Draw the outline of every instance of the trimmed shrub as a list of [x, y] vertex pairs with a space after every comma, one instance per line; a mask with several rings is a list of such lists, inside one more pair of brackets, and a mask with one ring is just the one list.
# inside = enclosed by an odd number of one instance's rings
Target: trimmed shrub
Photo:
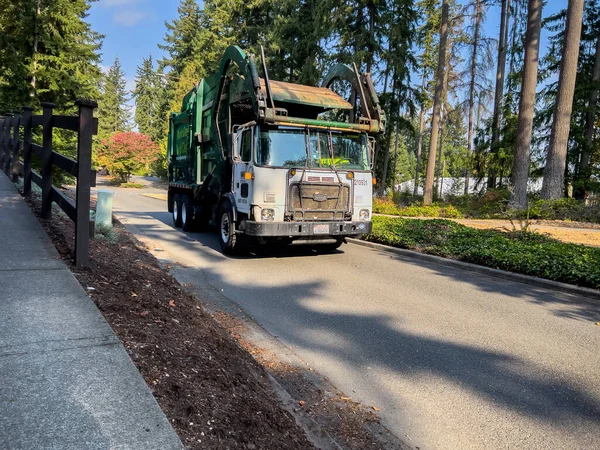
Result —
[[481, 265], [514, 272], [599, 289], [600, 285], [600, 248], [561, 242], [542, 234], [522, 231], [506, 232], [495, 230], [481, 230], [472, 228], [447, 220], [421, 220], [386, 217], [373, 217], [373, 232], [364, 239], [371, 241]]

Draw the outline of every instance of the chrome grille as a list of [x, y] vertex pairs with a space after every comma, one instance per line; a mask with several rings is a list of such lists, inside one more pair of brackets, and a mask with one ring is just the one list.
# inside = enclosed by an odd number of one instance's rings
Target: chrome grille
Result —
[[303, 183], [290, 185], [290, 211], [296, 221], [320, 220], [321, 221], [344, 220], [345, 213], [350, 212], [349, 198], [350, 200], [350, 189], [348, 185], [342, 185], [341, 188], [337, 185], [328, 185]]

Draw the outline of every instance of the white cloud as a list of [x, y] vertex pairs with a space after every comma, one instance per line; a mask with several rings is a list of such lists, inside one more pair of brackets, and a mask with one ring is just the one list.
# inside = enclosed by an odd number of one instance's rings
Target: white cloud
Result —
[[113, 16], [114, 21], [120, 25], [127, 26], [132, 26], [146, 19], [150, 19], [154, 16], [151, 12], [138, 9], [124, 9], [116, 12]]

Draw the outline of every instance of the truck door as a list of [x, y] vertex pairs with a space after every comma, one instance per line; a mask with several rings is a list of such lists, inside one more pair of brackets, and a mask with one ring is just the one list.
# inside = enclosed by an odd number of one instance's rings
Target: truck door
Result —
[[249, 127], [240, 130], [236, 133], [237, 147], [239, 154], [234, 158], [233, 165], [234, 176], [233, 185], [238, 211], [249, 214], [250, 212], [250, 203], [252, 196], [253, 179], [252, 158], [252, 153], [254, 138], [254, 129]]

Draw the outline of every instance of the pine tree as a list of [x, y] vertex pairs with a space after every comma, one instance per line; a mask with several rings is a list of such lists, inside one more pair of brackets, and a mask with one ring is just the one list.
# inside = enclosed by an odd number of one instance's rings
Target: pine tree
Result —
[[200, 18], [201, 12], [196, 0], [181, 0], [177, 9], [178, 13], [178, 17], [170, 22], [166, 22], [167, 33], [164, 39], [165, 44], [158, 44], [158, 47], [169, 54], [158, 62], [161, 68], [169, 68], [175, 76], [182, 73], [185, 67], [195, 60], [198, 56], [197, 54], [200, 49], [197, 47], [201, 26]]
[[421, 87], [417, 97], [420, 106], [419, 119], [419, 126], [416, 155], [415, 180], [413, 190], [413, 195], [416, 196], [418, 191], [421, 167], [421, 161], [425, 127], [425, 113], [432, 105], [433, 90], [431, 86], [431, 75], [434, 74], [437, 66], [436, 54], [436, 39], [439, 35], [440, 17], [441, 8], [439, 8], [437, 0], [422, 0], [418, 5], [420, 14], [425, 18], [417, 33], [418, 37], [417, 43], [423, 50], [417, 59], [421, 74]]
[[77, 98], [99, 99], [98, 83], [101, 77], [99, 52], [101, 45], [102, 36], [92, 30], [86, 21], [91, 0], [0, 0], [0, 110], [12, 109], [27, 104], [37, 105], [41, 102], [51, 102], [56, 104], [59, 110], [74, 108], [73, 104]]
[[[509, 22], [510, 0], [502, 0], [501, 5], [501, 17], [498, 44], [497, 64], [495, 85], [495, 89], [492, 120], [491, 124], [492, 130], [492, 140], [490, 150], [491, 158], [497, 159], [500, 143], [501, 117], [502, 104], [504, 91], [506, 64], [508, 41]], [[495, 186], [495, 175], [493, 171], [488, 171], [489, 186]]]
[[127, 105], [128, 97], [126, 85], [125, 75], [117, 56], [109, 69], [102, 82], [101, 87], [101, 99], [98, 110], [99, 126], [99, 131], [98, 135], [101, 139], [106, 138], [116, 132], [129, 131], [130, 127], [130, 111]]
[[542, 0], [529, 0], [528, 9], [528, 19], [525, 43], [525, 49], [522, 88], [519, 106], [518, 124], [511, 179], [511, 185], [510, 206], [516, 209], [525, 209], [527, 205], [527, 184], [529, 175], [530, 153], [538, 69], [538, 59], [541, 27], [542, 5]]
[[156, 119], [154, 115], [156, 111], [154, 105], [157, 100], [157, 89], [156, 76], [153, 66], [152, 55], [147, 58], [143, 58], [142, 63], [137, 69], [135, 81], [136, 85], [132, 95], [135, 100], [135, 111], [134, 120], [139, 132], [146, 135], [152, 135], [153, 123]]
[[443, 0], [442, 5], [442, 16], [440, 30], [439, 53], [438, 64], [436, 74], [436, 85], [433, 106], [432, 127], [430, 141], [423, 202], [425, 206], [432, 203], [433, 195], [433, 186], [436, 158], [436, 149], [438, 141], [439, 126], [442, 101], [442, 97], [445, 73], [446, 49], [448, 36], [449, 4], [448, 0]]
[[578, 67], [579, 47], [581, 32], [584, 0], [569, 0], [562, 55], [556, 102], [553, 118], [552, 129], [541, 194], [543, 199], [557, 199], [563, 197], [564, 191], [564, 176], [566, 164], [568, 142], [577, 68]]

